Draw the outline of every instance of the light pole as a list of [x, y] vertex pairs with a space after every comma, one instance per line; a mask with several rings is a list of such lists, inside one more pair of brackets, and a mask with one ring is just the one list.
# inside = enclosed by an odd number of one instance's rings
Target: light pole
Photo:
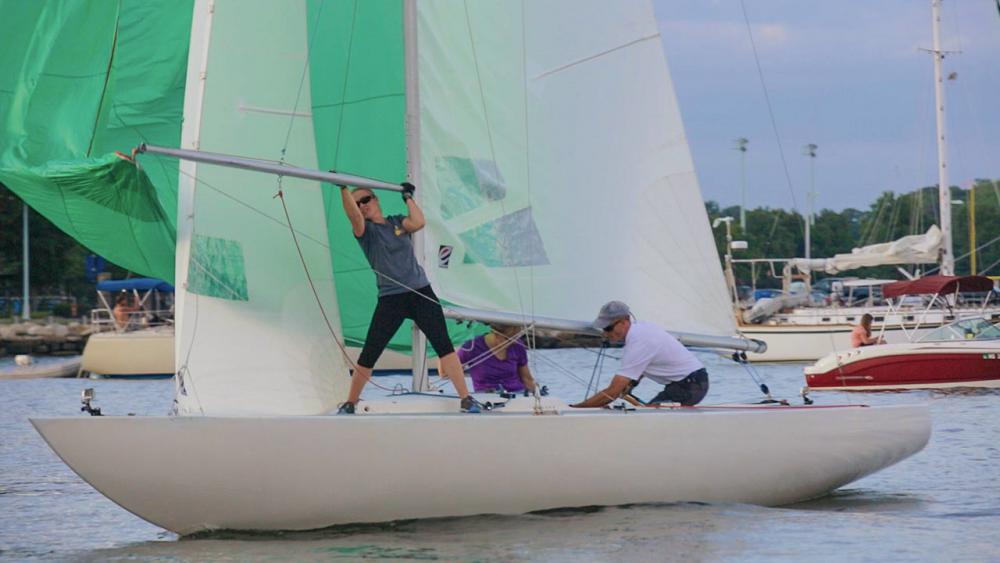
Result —
[[30, 265], [29, 242], [29, 209], [27, 204], [23, 204], [23, 278], [22, 320], [30, 320], [30, 300], [29, 281], [30, 277], [29, 272]]
[[815, 158], [818, 145], [810, 143], [803, 147], [803, 153], [810, 158], [810, 187], [807, 196], [807, 214], [805, 224], [805, 259], [811, 259], [811, 225], [813, 221], [813, 214], [815, 191]]
[[745, 170], [745, 158], [749, 141], [747, 138], [741, 137], [735, 140], [737, 150], [741, 152], [741, 167], [740, 171], [741, 177], [741, 194], [740, 217], [740, 223], [741, 231], [745, 233], [746, 231], [746, 216], [745, 212], [746, 206], [746, 200], [745, 195], [746, 191]]

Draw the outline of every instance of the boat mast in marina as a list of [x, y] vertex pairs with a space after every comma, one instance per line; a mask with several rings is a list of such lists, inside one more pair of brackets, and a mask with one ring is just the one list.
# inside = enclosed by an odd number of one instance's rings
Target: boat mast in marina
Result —
[[954, 275], [953, 237], [952, 233], [950, 208], [951, 204], [950, 190], [947, 172], [947, 154], [944, 92], [942, 62], [946, 53], [941, 49], [940, 36], [940, 13], [942, 0], [932, 0], [933, 49], [928, 52], [932, 53], [934, 64], [936, 128], [937, 134], [939, 210], [941, 228], [943, 236], [943, 251], [940, 271], [941, 275]]

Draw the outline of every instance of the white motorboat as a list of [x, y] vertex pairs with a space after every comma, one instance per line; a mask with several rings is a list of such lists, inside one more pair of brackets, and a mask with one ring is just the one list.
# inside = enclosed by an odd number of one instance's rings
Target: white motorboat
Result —
[[[172, 305], [174, 290], [172, 285], [164, 281], [150, 278], [133, 278], [122, 280], [105, 280], [97, 283], [98, 306], [91, 311], [91, 326], [93, 330], [83, 350], [81, 374], [112, 378], [148, 379], [173, 377], [175, 370], [174, 354], [175, 350]], [[126, 295], [131, 309], [117, 318], [114, 311], [117, 295]]]
[[[350, 362], [343, 345], [365, 331], [376, 287], [340, 207], [339, 193], [316, 180], [396, 190], [407, 172], [417, 185], [428, 226], [415, 244], [441, 300], [494, 314], [510, 313], [526, 324], [588, 316], [610, 298], [627, 299], [635, 312], [685, 335], [685, 342], [755, 350], [758, 344], [738, 337], [650, 3], [641, 0], [593, 4], [583, 11], [578, 3], [330, 2], [327, 10], [309, 11], [306, 2], [196, 0], [191, 32], [181, 150], [143, 147], [144, 151], [181, 156], [177, 243], [177, 370], [174, 414], [162, 417], [39, 417], [31, 421], [49, 444], [81, 477], [128, 511], [180, 534], [225, 528], [254, 530], [307, 529], [343, 523], [488, 513], [510, 513], [569, 506], [688, 500], [782, 504], [813, 498], [914, 454], [928, 442], [931, 424], [927, 407], [744, 407], [573, 409], [550, 397], [480, 397], [497, 407], [481, 415], [458, 414], [458, 398], [425, 397], [426, 379], [417, 368], [412, 393], [363, 401], [356, 416], [328, 416], [346, 396]], [[331, 168], [391, 179], [393, 183], [315, 170]], [[383, 206], [392, 214], [404, 205], [381, 190]], [[414, 340], [415, 358], [424, 358], [420, 338]], [[244, 156], [274, 158], [264, 164]]]
[[[910, 331], [910, 342], [849, 348], [829, 354], [804, 370], [806, 384], [810, 390], [868, 391], [932, 388], [938, 389], [972, 387], [1000, 387], [1000, 329], [989, 320], [981, 317], [958, 320], [925, 334]], [[989, 278], [978, 276], [957, 277], [951, 276], [932, 276], [909, 282], [898, 282], [886, 287], [886, 296], [895, 297], [930, 294], [934, 296], [929, 308], [939, 301], [945, 301], [959, 290], [992, 292], [993, 283]]]

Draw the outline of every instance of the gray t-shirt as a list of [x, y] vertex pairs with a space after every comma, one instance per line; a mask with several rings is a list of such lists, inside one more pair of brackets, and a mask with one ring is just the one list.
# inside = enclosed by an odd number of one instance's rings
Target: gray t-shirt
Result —
[[379, 296], [395, 295], [427, 286], [429, 282], [424, 271], [416, 261], [411, 236], [402, 226], [404, 216], [400, 215], [386, 216], [387, 223], [381, 224], [366, 220], [364, 233], [357, 239], [376, 276]]

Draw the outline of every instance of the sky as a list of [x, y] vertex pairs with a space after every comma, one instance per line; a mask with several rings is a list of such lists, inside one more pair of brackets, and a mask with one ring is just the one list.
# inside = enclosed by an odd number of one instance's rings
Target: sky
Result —
[[[652, 0], [704, 198], [727, 206], [741, 203], [741, 156], [734, 141], [741, 137], [749, 139], [745, 156], [746, 206], [806, 210], [811, 179], [810, 159], [802, 151], [806, 144], [818, 144], [815, 160], [815, 209], [868, 208], [884, 190], [902, 193], [937, 184], [933, 67], [932, 56], [919, 49], [932, 47], [931, 0]], [[942, 9], [941, 41], [943, 50], [962, 51], [944, 58], [944, 76], [956, 72], [957, 78], [945, 82], [949, 184], [968, 188], [974, 178], [1000, 179], [1000, 20], [996, 0], [945, 0]], [[744, 6], [757, 52], [758, 71], [744, 13]]]

